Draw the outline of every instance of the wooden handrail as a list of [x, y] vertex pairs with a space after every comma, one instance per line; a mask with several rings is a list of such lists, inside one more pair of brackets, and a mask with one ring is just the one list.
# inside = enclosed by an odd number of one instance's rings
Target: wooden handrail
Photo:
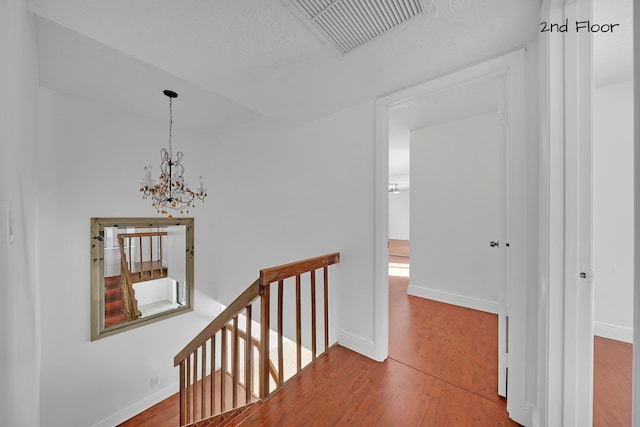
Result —
[[130, 289], [132, 289], [131, 284], [131, 280], [128, 268], [125, 263], [121, 261], [120, 272], [121, 270], [120, 279], [120, 291], [123, 302], [124, 311], [127, 317], [127, 321], [135, 320], [135, 316], [133, 315], [132, 306], [130, 302], [131, 296]]
[[178, 366], [181, 362], [200, 347], [203, 343], [220, 330], [240, 312], [248, 305], [256, 299], [259, 295], [259, 280], [256, 280], [217, 317], [208, 325], [177, 354], [174, 358], [174, 366]]
[[136, 237], [140, 237], [161, 236], [167, 236], [169, 232], [141, 232], [137, 233], [122, 233], [117, 235], [129, 238]]
[[133, 283], [131, 275], [131, 271], [127, 261], [123, 245], [123, 239], [119, 237], [119, 248], [121, 257], [120, 278], [120, 284], [124, 307], [128, 322], [134, 320], [140, 317], [141, 313], [138, 307], [137, 300], [135, 297], [135, 291], [132, 285]]
[[[162, 264], [163, 256], [163, 237], [168, 236], [168, 232], [157, 231], [153, 232], [123, 233], [117, 235], [120, 249], [121, 257], [126, 263], [131, 274], [132, 283], [135, 283], [167, 277], [167, 270]], [[136, 257], [132, 253], [132, 247], [131, 243], [133, 239], [138, 239], [139, 243], [138, 254], [138, 261], [133, 260]], [[149, 259], [145, 261], [143, 251], [143, 238], [148, 238], [148, 251]], [[154, 254], [153, 241], [154, 243], [154, 237], [158, 237], [158, 246], [159, 254]], [[125, 241], [127, 242], [128, 256], [124, 249]]]
[[333, 253], [326, 255], [320, 256], [278, 266], [260, 270], [260, 284], [265, 285], [299, 275], [340, 262], [340, 253]]

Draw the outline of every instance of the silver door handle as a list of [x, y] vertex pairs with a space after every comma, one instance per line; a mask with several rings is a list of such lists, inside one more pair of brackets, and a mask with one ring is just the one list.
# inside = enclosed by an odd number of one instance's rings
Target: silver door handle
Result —
[[491, 241], [490, 243], [490, 247], [499, 247], [499, 241]]

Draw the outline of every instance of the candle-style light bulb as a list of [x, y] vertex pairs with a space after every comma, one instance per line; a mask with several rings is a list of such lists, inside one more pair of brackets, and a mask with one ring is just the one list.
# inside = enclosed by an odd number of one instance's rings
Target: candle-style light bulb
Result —
[[144, 181], [143, 183], [144, 187], [148, 187], [147, 188], [152, 186], [151, 169], [151, 165], [144, 167]]

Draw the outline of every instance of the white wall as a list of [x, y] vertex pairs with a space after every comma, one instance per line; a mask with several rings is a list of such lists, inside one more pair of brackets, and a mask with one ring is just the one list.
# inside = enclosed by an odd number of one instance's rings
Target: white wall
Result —
[[175, 282], [170, 278], [160, 278], [162, 279], [148, 280], [136, 283], [133, 285], [135, 292], [135, 298], [139, 306], [160, 302], [174, 302], [175, 286]]
[[[186, 259], [185, 255], [186, 251], [186, 226], [171, 226], [167, 230], [168, 234], [164, 242], [163, 253], [163, 257], [166, 261], [169, 267], [168, 274], [169, 278], [178, 281], [181, 292], [181, 297], [185, 296], [184, 290], [189, 284], [186, 283]], [[175, 293], [175, 286], [173, 286], [173, 292]]]
[[415, 295], [420, 295], [446, 302], [497, 313], [500, 281], [498, 271], [500, 248], [491, 248], [488, 243], [493, 240], [503, 240], [504, 226], [500, 221], [500, 205], [504, 206], [500, 188], [504, 175], [497, 166], [503, 162], [504, 148], [498, 136], [497, 115], [490, 113], [436, 125], [411, 132], [411, 248], [412, 266], [410, 292]]
[[331, 323], [341, 344], [373, 356], [373, 212], [374, 102], [367, 102], [296, 128], [288, 128], [267, 120], [259, 120], [216, 141], [210, 166], [222, 191], [211, 191], [216, 245], [212, 260], [220, 260], [213, 273], [216, 282], [226, 285], [217, 289], [216, 298], [226, 305], [256, 278], [258, 269], [340, 250], [342, 262], [330, 270], [330, 285], [333, 291]]
[[[92, 342], [90, 338], [90, 305], [89, 234], [91, 217], [157, 217], [149, 201], [143, 201], [138, 190], [144, 166], [159, 159], [159, 150], [167, 141], [165, 121], [156, 121], [41, 88], [39, 94], [39, 152], [30, 159], [37, 160], [40, 169], [38, 223], [38, 278], [41, 285], [42, 310], [41, 415], [43, 424], [50, 426], [89, 426], [103, 421], [102, 425], [115, 425], [157, 401], [177, 391], [178, 370], [172, 366], [175, 354], [220, 311], [212, 301], [215, 285], [213, 281], [215, 237], [212, 233], [214, 200], [195, 208], [195, 266], [196, 311]], [[187, 178], [202, 175], [213, 184], [213, 173], [208, 170], [208, 160], [211, 156], [211, 136], [186, 131], [174, 125], [174, 147], [184, 151]], [[150, 378], [160, 376], [160, 386], [151, 389]]]
[[596, 335], [631, 342], [633, 323], [633, 259], [634, 255], [633, 240], [634, 221], [633, 216], [634, 193], [633, 176], [633, 81], [625, 82], [596, 88], [594, 95], [593, 183], [594, 272], [594, 329]]
[[410, 189], [405, 189], [396, 194], [389, 192], [389, 239], [409, 240], [410, 236]]
[[[36, 156], [37, 89], [38, 82], [34, 24], [26, 9], [26, 0], [3, 0], [0, 4], [0, 117], [0, 289], [2, 296], [0, 300], [0, 425], [13, 426], [38, 426], [40, 402], [39, 389], [39, 360], [40, 356], [39, 297], [36, 276], [37, 267], [36, 236], [37, 227], [36, 216], [38, 191], [36, 178], [37, 170], [33, 160]], [[5, 202], [11, 206], [13, 243], [8, 245], [5, 224], [9, 216], [5, 210]]]

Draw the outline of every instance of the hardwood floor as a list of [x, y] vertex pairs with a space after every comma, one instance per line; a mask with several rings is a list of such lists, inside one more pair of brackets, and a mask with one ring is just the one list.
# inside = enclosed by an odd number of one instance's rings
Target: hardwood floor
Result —
[[347, 425], [360, 426], [518, 426], [508, 419], [504, 405], [489, 400], [392, 359], [379, 363], [337, 345], [329, 352], [288, 383], [247, 420], [241, 426], [342, 426]]
[[622, 427], [631, 426], [632, 414], [632, 344], [600, 337], [594, 337], [594, 402], [593, 427]]
[[396, 256], [409, 257], [410, 253], [410, 242], [407, 240], [389, 239], [388, 246], [388, 252], [391, 257]]
[[[179, 426], [179, 394], [177, 393], [163, 401], [119, 425], [118, 427], [157, 426]], [[219, 395], [215, 399], [215, 404], [214, 413], [219, 413], [233, 408], [232, 388], [228, 387], [226, 391], [225, 400], [225, 408], [221, 409], [221, 403]], [[200, 395], [196, 393], [196, 399], [194, 407], [190, 407], [191, 417], [196, 414], [197, 419], [200, 419], [201, 407]], [[242, 405], [246, 404], [244, 387], [239, 386], [238, 391], [238, 404]], [[215, 378], [216, 390], [220, 390], [220, 369], [215, 374]], [[210, 400], [205, 401], [205, 414], [210, 414]], [[205, 389], [210, 390], [210, 384], [211, 376], [207, 376]], [[227, 384], [232, 384], [232, 377], [227, 374]], [[199, 390], [200, 384], [200, 380], [195, 387]]]
[[[405, 295], [408, 277], [390, 277], [390, 357], [383, 363], [377, 363], [338, 345], [269, 399], [267, 403], [242, 424], [242, 426], [343, 426], [519, 426], [508, 418], [505, 401], [497, 396], [497, 333], [489, 332], [497, 327], [495, 316], [450, 306]], [[422, 323], [426, 317], [436, 317], [436, 323], [425, 327]]]
[[118, 427], [141, 427], [139, 426], [150, 427], [154, 426], [163, 427], [177, 427], [180, 425], [179, 410], [179, 395], [177, 393], [162, 401], [132, 418], [118, 425]]
[[[378, 363], [338, 345], [288, 383], [245, 421], [242, 426], [321, 426], [352, 425], [371, 426], [518, 426], [508, 418], [504, 401], [496, 394], [497, 334], [490, 332], [498, 327], [494, 316], [457, 307], [457, 314], [447, 305], [405, 295], [408, 277], [390, 277], [390, 358], [383, 363]], [[121, 426], [178, 426], [178, 397], [174, 396], [126, 422]], [[434, 318], [430, 326], [421, 325], [425, 318]], [[394, 263], [406, 263], [407, 259], [397, 258]], [[468, 329], [474, 330], [472, 334], [462, 333]]]
[[408, 278], [390, 276], [390, 286], [389, 357], [434, 377], [504, 406], [506, 401], [497, 395], [497, 341], [497, 315], [407, 295]]
[[[390, 276], [390, 356], [384, 363], [378, 363], [337, 345], [294, 378], [243, 422], [241, 426], [339, 426], [343, 425], [366, 426], [519, 426], [506, 414], [506, 401], [497, 395], [497, 316], [406, 295], [408, 265], [405, 273], [401, 267], [398, 276]], [[630, 360], [630, 347], [621, 346], [618, 350], [620, 357], [605, 361], [610, 345], [618, 342], [596, 338], [596, 364], [594, 410], [594, 426], [630, 426]], [[126, 422], [120, 426], [178, 426], [178, 399], [175, 395]], [[628, 388], [628, 402], [621, 404], [597, 397], [612, 397]], [[408, 258], [394, 257], [390, 261], [395, 264], [408, 263]], [[624, 414], [624, 406], [628, 403], [628, 416]]]

